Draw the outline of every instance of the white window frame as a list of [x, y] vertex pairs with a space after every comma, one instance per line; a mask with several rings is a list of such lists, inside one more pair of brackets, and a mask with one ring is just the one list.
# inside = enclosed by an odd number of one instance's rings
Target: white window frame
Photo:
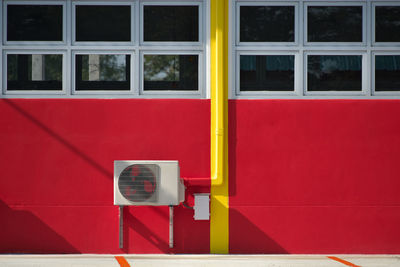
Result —
[[400, 56], [400, 51], [398, 50], [396, 51], [378, 51], [372, 52], [371, 57], [372, 57], [371, 62], [372, 62], [371, 67], [372, 70], [371, 81], [372, 95], [377, 96], [391, 96], [393, 95], [400, 96], [400, 89], [399, 87], [399, 91], [375, 91], [375, 73], [376, 69], [375, 68], [376, 56]]
[[[102, 95], [128, 95], [134, 93], [134, 88], [135, 80], [134, 82], [135, 65], [134, 63], [135, 59], [135, 55], [133, 51], [125, 51], [117, 50], [119, 51], [101, 50], [74, 50], [72, 53], [72, 68], [71, 66], [72, 74], [71, 72], [72, 78], [72, 85], [71, 83], [72, 91], [72, 95], [91, 95], [95, 94]], [[76, 85], [76, 55], [94, 55], [92, 54], [99, 55], [131, 55], [130, 66], [130, 90], [77, 90]]]
[[[139, 42], [141, 46], [182, 46], [189, 46], [194, 48], [199, 47], [203, 44], [204, 37], [203, 30], [203, 25], [204, 21], [203, 14], [203, 8], [202, 1], [190, 1], [192, 2], [184, 1], [172, 1], [164, 2], [156, 1], [158, 2], [148, 1], [141, 1], [140, 4], [140, 42]], [[144, 41], [144, 6], [197, 6], [198, 8], [199, 27], [198, 31], [199, 35], [198, 38], [199, 40], [195, 42], [177, 41], [171, 41], [173, 42], [168, 41], [164, 42]]]
[[[307, 46], [355, 46], [359, 47], [362, 46], [366, 46], [367, 35], [366, 22], [366, 2], [334, 2], [305, 2], [304, 5], [304, 25], [303, 23], [304, 31], [303, 29], [304, 35], [303, 39], [304, 41], [304, 45]], [[307, 11], [309, 6], [339, 6], [337, 7], [344, 6], [362, 6], [362, 42], [309, 42], [307, 37], [308, 33], [308, 13]]]
[[[3, 34], [0, 34], [0, 74], [0, 83], [2, 87], [0, 91], [0, 98], [116, 98], [169, 98], [202, 99], [210, 97], [210, 68], [205, 66], [210, 65], [210, 0], [172, 0], [168, 1], [156, 0], [119, 0], [115, 2], [104, 0], [40, 0], [36, 1], [20, 0], [4, 0], [0, 6], [0, 11], [4, 18], [0, 20], [0, 29], [3, 29]], [[142, 61], [141, 57], [142, 53], [175, 54], [196, 54], [199, 58], [199, 91], [164, 91], [142, 92]], [[50, 54], [55, 53], [63, 54], [63, 91], [30, 90], [7, 91], [5, 87], [7, 80], [6, 58], [3, 54], [13, 52], [32, 54], [33, 52]], [[35, 5], [52, 4], [63, 6], [63, 41], [30, 42], [6, 42], [6, 33], [5, 29], [7, 24], [6, 11], [7, 4]], [[142, 9], [143, 5], [193, 5], [198, 6], [199, 18], [199, 40], [195, 42], [140, 42], [140, 37], [143, 33], [142, 25], [143, 15]], [[75, 42], [75, 9], [76, 5], [131, 5], [131, 42]], [[114, 90], [75, 91], [75, 54], [95, 54], [97, 53], [114, 54], [131, 54], [131, 90], [118, 91]]]
[[[264, 2], [257, 2], [254, 1], [250, 2], [236, 2], [236, 19], [235, 31], [236, 33], [236, 46], [278, 46], [282, 47], [289, 46], [298, 46], [299, 42], [299, 14], [298, 16], [299, 10], [299, 6], [297, 2], [288, 2], [284, 1], [278, 2], [279, 1], [268, 2], [262, 1]], [[267, 6], [265, 7], [272, 6], [294, 6], [294, 42], [240, 42], [240, 7], [242, 6]]]
[[[3, 40], [5, 45], [16, 45], [20, 46], [24, 45], [28, 46], [41, 45], [66, 45], [67, 39], [66, 33], [67, 29], [66, 30], [67, 20], [67, 10], [66, 1], [27, 1], [22, 1], [4, 0], [3, 17], [3, 24], [1, 28], [3, 29]], [[7, 8], [9, 4], [14, 5], [61, 5], [63, 10], [62, 29], [62, 35], [63, 41], [7, 41], [7, 12], [8, 8]]]
[[[175, 51], [171, 50], [167, 51], [142, 50], [140, 53], [140, 90], [139, 94], [145, 96], [163, 95], [166, 98], [171, 98], [176, 97], [178, 91], [180, 96], [191, 96], [204, 97], [204, 90], [200, 90], [204, 87], [204, 67], [203, 52], [199, 51], [179, 51], [175, 50]], [[195, 90], [152, 90], [144, 91], [144, 55], [198, 55], [198, 90], [194, 91]]]
[[371, 21], [372, 25], [371, 30], [372, 41], [372, 45], [375, 46], [379, 47], [379, 46], [383, 47], [387, 47], [400, 46], [400, 42], [376, 42], [375, 36], [376, 38], [376, 32], [375, 28], [376, 24], [376, 9], [374, 9], [378, 6], [396, 6], [400, 7], [400, 2], [386, 1], [384, 2], [373, 2], [371, 7], [372, 11]]
[[[45, 94], [62, 95], [66, 95], [67, 79], [66, 71], [67, 69], [66, 62], [67, 52], [58, 50], [16, 50], [3, 50], [3, 60], [4, 58], [3, 65], [2, 73], [3, 79], [3, 94], [8, 95], [40, 95]], [[7, 67], [8, 62], [7, 61], [7, 56], [12, 54], [22, 54], [33, 55], [37, 54], [42, 55], [62, 55], [62, 90], [8, 90], [7, 85], [7, 72], [8, 68]]]
[[[250, 97], [261, 96], [267, 94], [273, 96], [277, 96], [281, 95], [292, 96], [300, 95], [299, 76], [300, 75], [296, 75], [296, 71], [299, 67], [299, 53], [295, 51], [238, 51], [236, 55], [236, 71], [239, 75], [235, 75], [236, 77], [236, 95], [241, 96], [252, 96]], [[264, 91], [240, 91], [240, 58], [241, 55], [267, 56], [273, 55], [278, 56], [276, 55], [283, 56], [294, 56], [294, 91], [270, 91], [266, 90]]]
[[[304, 83], [304, 95], [315, 96], [319, 95], [320, 96], [332, 95], [351, 96], [367, 96], [369, 93], [367, 88], [368, 80], [366, 71], [367, 65], [367, 54], [365, 51], [355, 52], [357, 51], [351, 52], [343, 51], [337, 52], [339, 51], [313, 51], [311, 52], [305, 52], [304, 55], [303, 77]], [[327, 56], [331, 55], [338, 56], [361, 56], [361, 71], [362, 75], [361, 80], [361, 91], [308, 91], [308, 78], [307, 80], [308, 72], [308, 56], [310, 55]]]
[[[134, 23], [135, 19], [135, 4], [132, 2], [127, 2], [119, 1], [115, 2], [103, 1], [105, 2], [99, 1], [74, 1], [72, 4], [72, 17], [71, 21], [72, 25], [72, 45], [93, 46], [131, 46], [135, 44], [135, 27]], [[131, 29], [131, 41], [125, 42], [127, 41], [117, 41], [113, 42], [107, 41], [76, 41], [76, 6], [101, 6], [130, 6], [131, 16], [131, 23], [130, 21]]]
[[[374, 92], [374, 62], [375, 60], [374, 55], [386, 54], [393, 55], [400, 53], [400, 43], [374, 43], [372, 35], [374, 31], [374, 19], [375, 6], [400, 5], [400, 2], [392, 0], [348, 0], [341, 0], [337, 2], [333, 0], [285, 0], [281, 1], [273, 0], [232, 0], [229, 8], [230, 12], [229, 27], [229, 63], [229, 98], [236, 99], [400, 99], [400, 92]], [[238, 42], [239, 16], [238, 7], [245, 5], [271, 5], [277, 3], [281, 5], [297, 3], [297, 18], [298, 26], [296, 27], [298, 39], [298, 44], [294, 45], [283, 43], [278, 45], [259, 43], [254, 43], [246, 44], [243, 42]], [[273, 54], [275, 53], [285, 55], [296, 54], [295, 73], [295, 79], [296, 83], [295, 92], [270, 92], [272, 91], [252, 92], [240, 91], [240, 60], [239, 55], [253, 54], [256, 55]], [[362, 6], [363, 18], [363, 42], [346, 42], [342, 43], [326, 42], [307, 42], [307, 7], [310, 6]], [[307, 55], [362, 55], [362, 91], [307, 91]]]

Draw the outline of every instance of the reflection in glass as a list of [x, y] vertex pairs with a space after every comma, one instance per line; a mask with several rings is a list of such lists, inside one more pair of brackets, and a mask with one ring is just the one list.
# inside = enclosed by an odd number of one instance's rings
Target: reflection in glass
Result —
[[400, 55], [380, 55], [375, 57], [375, 91], [400, 91]]
[[115, 6], [107, 5], [101, 6], [87, 5], [78, 5], [76, 8], [76, 41], [131, 41], [131, 6]]
[[62, 55], [52, 55], [30, 54], [7, 54], [7, 90], [62, 90]]
[[62, 41], [63, 37], [63, 6], [59, 5], [15, 5], [9, 4], [7, 7], [7, 41]]
[[240, 91], [294, 91], [294, 55], [240, 55]]
[[190, 42], [199, 41], [199, 25], [198, 6], [169, 6], [147, 5], [144, 8], [144, 41], [185, 41]]
[[130, 90], [130, 55], [109, 55], [92, 54], [88, 55], [76, 55], [76, 90]]
[[376, 42], [400, 42], [400, 6], [375, 6], [375, 14], [376, 18], [375, 25], [375, 36]]
[[144, 90], [198, 90], [198, 55], [144, 55]]
[[240, 6], [240, 42], [294, 42], [295, 9], [294, 6]]
[[362, 6], [308, 6], [307, 21], [307, 38], [308, 42], [362, 42]]
[[358, 55], [308, 55], [308, 81], [307, 79], [308, 86], [307, 91], [362, 91], [362, 74], [361, 70], [362, 60], [362, 56]]

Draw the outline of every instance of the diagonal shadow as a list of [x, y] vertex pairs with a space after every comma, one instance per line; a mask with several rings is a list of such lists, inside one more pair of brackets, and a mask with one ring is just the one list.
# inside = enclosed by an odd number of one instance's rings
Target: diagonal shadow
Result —
[[0, 253], [52, 253], [80, 253], [80, 251], [71, 245], [67, 240], [52, 229], [45, 223], [31, 212], [27, 211], [11, 209], [4, 201], [0, 200], [0, 213], [2, 217], [0, 221]]
[[55, 139], [71, 151], [96, 169], [104, 175], [109, 177], [113, 177], [113, 173], [108, 170], [96, 162], [77, 147], [68, 141], [60, 135], [41, 122], [36, 118], [9, 99], [3, 99], [3, 101], [16, 111], [34, 124], [39, 128]]
[[[123, 234], [124, 244], [124, 252], [128, 253], [128, 249], [134, 248], [135, 247], [130, 245], [130, 241], [128, 228], [132, 229], [158, 248], [164, 253], [169, 253], [173, 252], [169, 248], [169, 244], [164, 240], [158, 236], [154, 234], [154, 232], [150, 229], [143, 223], [130, 213], [132, 212], [128, 209], [124, 209], [124, 223], [126, 226]], [[134, 240], [131, 242], [135, 242]]]
[[235, 222], [230, 224], [230, 253], [233, 254], [287, 254], [290, 253], [274, 240], [263, 230], [258, 227], [251, 221], [238, 211], [234, 209], [230, 209], [229, 214], [231, 222]]

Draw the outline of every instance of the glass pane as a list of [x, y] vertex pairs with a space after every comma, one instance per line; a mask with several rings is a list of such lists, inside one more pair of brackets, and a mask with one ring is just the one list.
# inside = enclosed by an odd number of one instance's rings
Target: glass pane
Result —
[[400, 55], [383, 55], [381, 56], [375, 56], [375, 91], [400, 91]]
[[294, 55], [240, 55], [240, 91], [294, 91]]
[[144, 7], [144, 41], [199, 41], [199, 25], [198, 6], [162, 6], [148, 5]]
[[7, 5], [7, 41], [62, 41], [63, 25], [63, 13], [61, 5]]
[[8, 90], [62, 90], [62, 55], [23, 54], [9, 54], [7, 57], [7, 86]]
[[308, 34], [307, 38], [308, 42], [362, 42], [362, 6], [309, 6], [307, 15], [308, 23], [307, 27]]
[[375, 32], [375, 36], [376, 42], [400, 42], [400, 6], [375, 6], [376, 17], [375, 26], [376, 27]]
[[362, 91], [362, 74], [361, 70], [362, 66], [362, 56], [360, 55], [351, 56], [347, 55], [308, 55], [308, 91]]
[[76, 6], [76, 41], [131, 41], [131, 6], [112, 6], [108, 5], [102, 6], [84, 5]]
[[76, 90], [130, 90], [130, 55], [107, 55], [92, 54], [88, 55], [76, 55]]
[[198, 55], [144, 55], [144, 90], [198, 90]]
[[295, 33], [294, 31], [295, 23], [295, 6], [240, 6], [240, 42], [293, 42]]

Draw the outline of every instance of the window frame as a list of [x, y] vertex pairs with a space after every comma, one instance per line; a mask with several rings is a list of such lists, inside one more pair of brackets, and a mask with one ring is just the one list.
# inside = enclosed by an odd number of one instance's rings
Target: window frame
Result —
[[[134, 93], [134, 89], [135, 79], [134, 80], [135, 66], [134, 62], [135, 60], [135, 54], [132, 50], [127, 51], [121, 50], [73, 50], [72, 53], [72, 59], [71, 70], [72, 68], [71, 77], [72, 75], [71, 83], [72, 95], [129, 95]], [[131, 55], [130, 66], [130, 90], [77, 90], [76, 85], [76, 55], [93, 55], [91, 54], [100, 55]]]
[[[235, 45], [244, 47], [249, 46], [279, 46], [281, 47], [290, 46], [294, 47], [299, 45], [299, 5], [297, 2], [289, 1], [281, 1], [283, 2], [275, 1], [268, 2], [264, 1], [260, 2], [255, 1], [247, 2], [240, 1], [236, 2], [235, 11], [236, 16], [235, 31], [236, 38], [235, 39]], [[242, 6], [294, 6], [294, 42], [240, 42], [240, 7]]]
[[[362, 46], [366, 46], [367, 40], [367, 33], [366, 9], [366, 2], [358, 2], [354, 1], [344, 2], [343, 1], [339, 2], [331, 2], [313, 1], [311, 2], [304, 2], [304, 15], [303, 34], [304, 46], [355, 46], [359, 47]], [[339, 6], [337, 7], [344, 6], [362, 6], [362, 42], [308, 42], [308, 7], [311, 6]]]
[[[22, 42], [18, 41], [12, 42], [5, 42], [6, 32], [0, 35], [0, 74], [0, 83], [2, 87], [0, 91], [0, 98], [121, 98], [143, 99], [148, 98], [166, 99], [170, 98], [183, 99], [205, 99], [210, 97], [210, 70], [209, 66], [210, 62], [210, 0], [171, 0], [167, 2], [160, 0], [118, 0], [114, 2], [103, 0], [40, 0], [36, 1], [20, 0], [4, 0], [0, 6], [0, 12], [4, 15], [6, 5], [18, 3], [31, 5], [52, 4], [63, 6], [63, 42]], [[33, 91], [29, 90], [7, 91], [4, 85], [7, 81], [6, 64], [3, 54], [16, 50], [28, 54], [33, 51], [63, 54], [63, 92], [52, 90], [43, 90]], [[143, 92], [141, 82], [143, 78], [140, 64], [142, 64], [141, 54], [149, 52], [163, 54], [197, 54], [199, 59], [199, 91], [167, 91]], [[146, 42], [140, 43], [140, 36], [142, 29], [141, 5], [198, 5], [199, 19], [199, 42], [164, 42], [152, 43]], [[131, 42], [75, 42], [75, 7], [79, 5], [118, 5], [131, 5]], [[110, 54], [131, 54], [131, 90], [75, 90], [75, 54], [93, 54], [103, 52]], [[5, 16], [0, 21], [0, 28], [4, 30], [7, 22]]]
[[[140, 4], [140, 16], [139, 14], [140, 19], [139, 28], [139, 45], [142, 46], [183, 46], [198, 47], [202, 45], [204, 41], [203, 25], [204, 21], [202, 12], [203, 8], [203, 2], [196, 0], [191, 2], [187, 1], [170, 1], [166, 2], [156, 1], [141, 1]], [[197, 42], [179, 41], [144, 41], [144, 6], [198, 6], [199, 30], [198, 28], [199, 37], [198, 35], [199, 40]]]
[[381, 47], [387, 47], [400, 46], [400, 42], [376, 42], [376, 29], [375, 31], [376, 23], [376, 7], [379, 6], [398, 6], [400, 9], [400, 2], [386, 1], [380, 1], [378, 2], [372, 2], [371, 11], [372, 12], [371, 17], [371, 30], [372, 46]]
[[[4, 59], [3, 63], [2, 76], [4, 77], [2, 82], [3, 90], [2, 90], [4, 95], [40, 95], [44, 94], [59, 95], [65, 95], [67, 86], [67, 78], [66, 69], [67, 71], [66, 63], [67, 51], [57, 50], [37, 50], [31, 49], [27, 50], [15, 49], [6, 49], [8, 50], [3, 50], [2, 57]], [[8, 78], [7, 77], [8, 66], [7, 57], [10, 54], [17, 54], [36, 55], [34, 54], [43, 55], [62, 55], [62, 90], [24, 90], [20, 89], [16, 90], [8, 90], [7, 85]]]
[[375, 51], [371, 53], [371, 69], [372, 73], [371, 78], [371, 85], [372, 95], [375, 96], [399, 96], [400, 98], [400, 87], [398, 91], [376, 91], [375, 88], [375, 77], [376, 67], [375, 69], [376, 56], [386, 56], [384, 55], [391, 56], [400, 56], [400, 51], [398, 50], [396, 51]]
[[[167, 50], [169, 51], [163, 50], [141, 50], [140, 53], [140, 69], [139, 73], [140, 81], [139, 91], [139, 95], [148, 96], [163, 95], [168, 98], [169, 97], [174, 97], [178, 93], [183, 96], [191, 96], [204, 97], [204, 90], [200, 90], [205, 86], [204, 69], [203, 51], [191, 51]], [[144, 55], [198, 55], [198, 90], [150, 90], [148, 91], [144, 90]]]
[[[67, 45], [67, 5], [66, 0], [60, 1], [43, 1], [45, 0], [37, 1], [25, 1], [5, 0], [4, 3], [2, 24], [3, 36], [3, 45], [16, 45], [20, 46], [27, 45], [25, 46], [54, 45]], [[7, 17], [8, 5], [51, 5], [62, 6], [63, 13], [62, 26], [62, 41], [8, 41], [7, 36]]]
[[[374, 92], [374, 54], [379, 54], [388, 53], [396, 56], [400, 51], [400, 43], [390, 43], [383, 45], [372, 43], [372, 33], [375, 29], [372, 23], [374, 6], [381, 5], [385, 6], [389, 2], [400, 6], [400, 3], [392, 0], [374, 0], [370, 1], [364, 0], [341, 0], [338, 2], [331, 0], [286, 0], [277, 3], [284, 6], [284, 3], [297, 3], [298, 7], [297, 20], [299, 24], [297, 28], [298, 32], [298, 45], [282, 45], [277, 46], [260, 43], [250, 44], [245, 44], [238, 41], [238, 31], [239, 27], [238, 6], [249, 5], [267, 5], [278, 2], [276, 0], [232, 0], [229, 9], [231, 15], [229, 19], [229, 88], [229, 98], [232, 99], [400, 99], [400, 92], [393, 91], [387, 92]], [[259, 55], [268, 54], [283, 53], [280, 55], [288, 55], [292, 53], [297, 53], [295, 68], [295, 82], [296, 80], [295, 94], [284, 92], [273, 92], [269, 91], [253, 92], [240, 91], [240, 54], [250, 54]], [[306, 27], [307, 6], [322, 6], [320, 5], [331, 6], [335, 5], [340, 6], [362, 6], [363, 18], [363, 42], [348, 42], [338, 45], [334, 42], [307, 42]], [[361, 91], [307, 91], [307, 55], [362, 55], [362, 71]]]
[[[135, 2], [130, 2], [118, 1], [114, 2], [104, 1], [105, 2], [97, 1], [89, 1], [76, 1], [72, 2], [71, 19], [71, 30], [72, 32], [71, 37], [71, 41], [73, 46], [80, 46], [78, 45], [87, 46], [131, 46], [135, 44], [135, 23], [136, 17], [135, 10]], [[130, 6], [131, 17], [130, 20], [131, 29], [130, 31], [131, 37], [131, 41], [76, 41], [76, 6]]]
[[[304, 53], [303, 80], [304, 96], [324, 96], [328, 95], [333, 96], [366, 96], [370, 93], [368, 89], [368, 79], [366, 71], [367, 59], [368, 57], [366, 51], [306, 51]], [[330, 56], [328, 55], [345, 56], [362, 56], [361, 61], [361, 91], [308, 91], [308, 55]]]
[[[296, 75], [296, 71], [298, 70], [299, 59], [300, 55], [297, 51], [278, 51], [280, 50], [272, 51], [267, 51], [264, 50], [260, 51], [237, 51], [236, 56], [236, 71], [239, 75], [235, 75], [236, 77], [235, 83], [236, 85], [235, 92], [237, 96], [250, 96], [254, 97], [266, 95], [277, 96], [295, 96], [300, 94], [299, 75]], [[241, 55], [256, 55], [267, 56], [271, 55], [290, 56], [294, 56], [294, 91], [272, 91], [268, 90], [260, 91], [240, 91], [240, 58]]]

